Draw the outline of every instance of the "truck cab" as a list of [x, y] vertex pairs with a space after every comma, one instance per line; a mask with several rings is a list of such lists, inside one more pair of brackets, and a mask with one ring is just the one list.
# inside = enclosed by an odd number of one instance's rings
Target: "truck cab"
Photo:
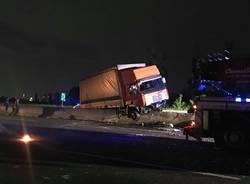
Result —
[[159, 109], [163, 107], [167, 104], [169, 97], [168, 91], [166, 85], [166, 79], [160, 75], [158, 68], [154, 65], [150, 66], [146, 66], [141, 68], [135, 68], [121, 71], [121, 76], [124, 88], [125, 94], [124, 99], [126, 106], [133, 106], [138, 109], [139, 112], [147, 112], [153, 110]]

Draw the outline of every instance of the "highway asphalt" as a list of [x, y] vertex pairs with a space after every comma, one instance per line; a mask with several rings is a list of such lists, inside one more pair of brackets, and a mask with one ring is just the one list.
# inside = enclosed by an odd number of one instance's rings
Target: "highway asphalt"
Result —
[[[250, 155], [246, 152], [232, 152], [217, 150], [212, 142], [198, 142], [194, 140], [186, 141], [184, 136], [169, 134], [169, 132], [140, 128], [136, 128], [109, 126], [93, 122], [84, 122], [67, 120], [32, 118], [25, 118], [0, 116], [0, 184], [15, 183], [19, 180], [20, 181], [32, 183], [55, 183], [59, 182], [72, 183], [80, 183], [85, 180], [85, 183], [103, 183], [103, 181], [113, 183], [188, 183], [207, 183], [250, 183]], [[35, 140], [29, 144], [25, 144], [19, 141], [23, 134], [27, 133]]]

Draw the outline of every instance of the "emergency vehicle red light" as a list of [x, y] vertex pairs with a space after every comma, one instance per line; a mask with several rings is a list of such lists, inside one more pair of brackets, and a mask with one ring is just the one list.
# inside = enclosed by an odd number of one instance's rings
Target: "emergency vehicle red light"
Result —
[[191, 124], [191, 126], [195, 126], [196, 125], [195, 121], [192, 121]]

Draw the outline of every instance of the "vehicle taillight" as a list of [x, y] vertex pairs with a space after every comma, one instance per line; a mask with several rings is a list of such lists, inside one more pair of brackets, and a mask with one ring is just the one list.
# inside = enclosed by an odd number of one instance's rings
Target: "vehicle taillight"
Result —
[[197, 111], [197, 105], [193, 105], [189, 108], [188, 113], [193, 113]]
[[195, 121], [192, 121], [191, 124], [191, 126], [195, 126], [196, 125]]

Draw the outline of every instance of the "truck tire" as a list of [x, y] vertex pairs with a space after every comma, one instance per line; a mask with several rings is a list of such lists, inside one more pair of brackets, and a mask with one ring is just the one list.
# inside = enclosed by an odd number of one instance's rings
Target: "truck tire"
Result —
[[118, 119], [121, 119], [122, 115], [123, 114], [119, 113], [117, 115]]
[[230, 128], [229, 126], [224, 132], [224, 139], [226, 146], [233, 149], [242, 148], [246, 148], [247, 146], [247, 135], [244, 128], [242, 127], [236, 127]]
[[243, 127], [238, 127], [228, 126], [223, 127], [225, 128], [218, 127], [218, 128], [215, 133], [214, 137], [215, 141], [217, 147], [231, 149], [246, 149], [248, 146], [248, 137], [246, 131], [247, 130]]
[[134, 120], [139, 120], [140, 118], [140, 113], [137, 111], [133, 111], [129, 113], [131, 114], [129, 116]]

